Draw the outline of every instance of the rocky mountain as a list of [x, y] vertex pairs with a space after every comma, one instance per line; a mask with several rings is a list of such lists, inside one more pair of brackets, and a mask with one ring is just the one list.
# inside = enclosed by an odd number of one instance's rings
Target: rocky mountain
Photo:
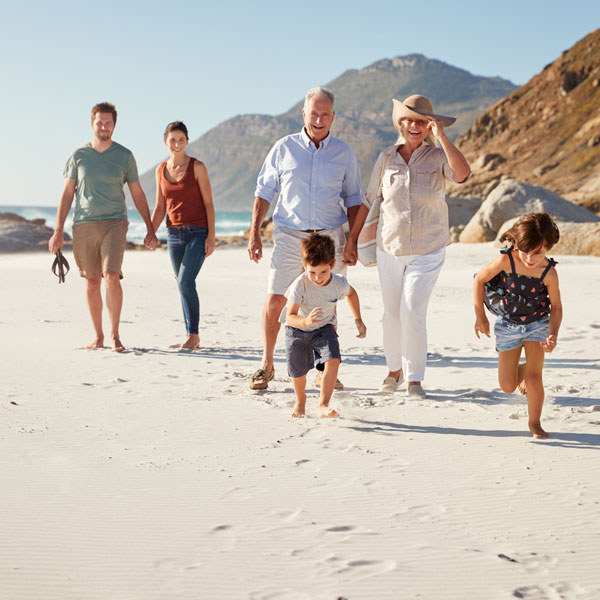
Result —
[[[448, 130], [449, 137], [455, 138], [469, 128], [476, 117], [492, 104], [517, 88], [511, 83], [498, 77], [490, 78], [476, 76], [440, 61], [429, 59], [419, 53], [378, 61], [360, 70], [349, 70], [326, 85], [336, 96], [336, 115], [332, 133], [352, 145], [359, 159], [363, 183], [365, 187], [378, 152], [396, 139], [396, 133], [391, 122], [392, 98], [402, 99], [413, 93], [422, 93], [431, 99], [435, 110], [441, 114], [458, 115], [457, 123]], [[270, 147], [280, 137], [300, 130], [302, 123], [301, 111], [303, 99], [285, 113], [277, 116], [251, 114], [237, 116], [222, 123], [189, 144], [188, 153], [205, 163], [210, 175], [216, 206], [223, 210], [251, 210], [257, 174]], [[155, 196], [154, 168], [141, 176], [141, 183], [152, 206]]]
[[473, 177], [465, 184], [451, 188], [451, 193], [484, 197], [505, 176], [552, 190], [568, 200], [582, 205], [596, 212], [600, 212], [600, 29], [596, 29], [578, 42], [524, 85], [493, 105], [476, 119], [472, 127], [457, 140], [457, 144], [470, 162], [473, 170]]

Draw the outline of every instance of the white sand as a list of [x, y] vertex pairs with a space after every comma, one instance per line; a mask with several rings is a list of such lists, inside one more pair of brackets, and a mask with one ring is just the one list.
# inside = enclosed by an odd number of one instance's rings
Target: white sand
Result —
[[289, 419], [294, 397], [279, 343], [275, 379], [266, 393], [249, 391], [249, 377], [258, 365], [261, 349], [260, 315], [266, 284], [268, 255], [259, 266], [250, 263], [244, 249], [222, 249], [206, 262], [199, 279], [202, 308], [202, 350], [186, 356], [168, 348], [184, 338], [179, 300], [166, 252], [127, 252], [122, 338], [129, 350], [125, 355], [80, 349], [93, 338], [80, 280], [74, 269], [63, 286], [50, 274], [50, 254], [0, 256], [2, 389], [0, 409], [0, 598], [10, 600], [299, 599], [500, 599], [600, 599], [600, 321], [598, 315], [600, 258], [558, 257], [565, 316], [557, 350], [547, 357], [545, 376], [547, 395], [542, 420], [552, 439], [536, 442], [528, 435], [525, 399], [499, 392], [493, 341], [474, 338], [471, 294], [472, 274], [498, 252], [489, 245], [450, 246], [447, 261], [431, 301], [429, 317], [430, 357], [425, 384], [429, 399], [409, 401], [403, 393], [382, 397], [376, 391], [386, 372], [381, 349], [381, 305], [376, 270], [354, 267], [349, 277], [359, 293], [368, 330], [366, 340], [357, 340], [347, 305], [340, 305], [341, 378], [347, 388], [332, 399], [344, 418], [328, 421], [315, 419], [317, 391], [310, 387], [307, 420]]

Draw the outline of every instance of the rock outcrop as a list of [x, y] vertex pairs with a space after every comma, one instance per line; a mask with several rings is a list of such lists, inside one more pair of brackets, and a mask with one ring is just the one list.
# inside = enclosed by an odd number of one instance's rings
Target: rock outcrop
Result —
[[[53, 230], [45, 225], [45, 219], [40, 219], [28, 220], [16, 214], [8, 212], [0, 213], [0, 253], [32, 251], [47, 251], [48, 241], [52, 235]], [[68, 234], [65, 234], [65, 247], [69, 247], [71, 238]]]
[[550, 190], [507, 178], [502, 180], [489, 194], [473, 217], [468, 223], [460, 235], [459, 242], [476, 243], [494, 240], [503, 224], [513, 218], [534, 212], [548, 212], [556, 221], [575, 222], [599, 222], [600, 218], [592, 212], [567, 200]]
[[550, 189], [568, 200], [586, 207], [595, 212], [600, 212], [600, 28], [589, 34], [547, 66], [526, 84], [496, 103], [476, 119], [472, 127], [456, 141], [457, 145], [472, 165], [473, 175], [465, 184], [451, 186], [449, 192], [453, 195], [470, 195], [484, 197], [490, 191], [485, 189], [506, 176]]

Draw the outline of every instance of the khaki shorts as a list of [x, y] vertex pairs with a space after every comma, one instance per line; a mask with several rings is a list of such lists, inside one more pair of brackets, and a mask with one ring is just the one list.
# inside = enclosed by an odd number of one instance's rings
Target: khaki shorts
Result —
[[82, 277], [89, 279], [97, 278], [107, 272], [119, 273], [120, 278], [124, 278], [121, 269], [126, 242], [126, 235], [128, 227], [128, 222], [124, 220], [103, 220], [82, 223], [73, 226], [73, 249], [74, 257]]
[[[291, 284], [304, 270], [301, 255], [301, 241], [312, 234], [281, 226], [277, 226], [273, 233], [274, 248], [272, 253], [267, 293], [269, 294], [284, 295]], [[342, 262], [344, 246], [346, 241], [342, 226], [323, 230], [318, 233], [330, 236], [335, 242], [336, 263], [333, 272], [345, 276], [347, 271], [347, 266]]]

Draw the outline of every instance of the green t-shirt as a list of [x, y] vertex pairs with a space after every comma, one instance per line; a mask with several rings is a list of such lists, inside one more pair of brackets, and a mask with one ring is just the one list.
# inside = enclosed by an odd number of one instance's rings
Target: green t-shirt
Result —
[[73, 224], [103, 220], [127, 220], [127, 212], [123, 187], [125, 183], [133, 183], [138, 181], [138, 173], [136, 163], [131, 151], [114, 141], [111, 146], [103, 152], [98, 152], [89, 144], [76, 150], [70, 157], [65, 165], [64, 174], [65, 178], [77, 180], [76, 203]]

